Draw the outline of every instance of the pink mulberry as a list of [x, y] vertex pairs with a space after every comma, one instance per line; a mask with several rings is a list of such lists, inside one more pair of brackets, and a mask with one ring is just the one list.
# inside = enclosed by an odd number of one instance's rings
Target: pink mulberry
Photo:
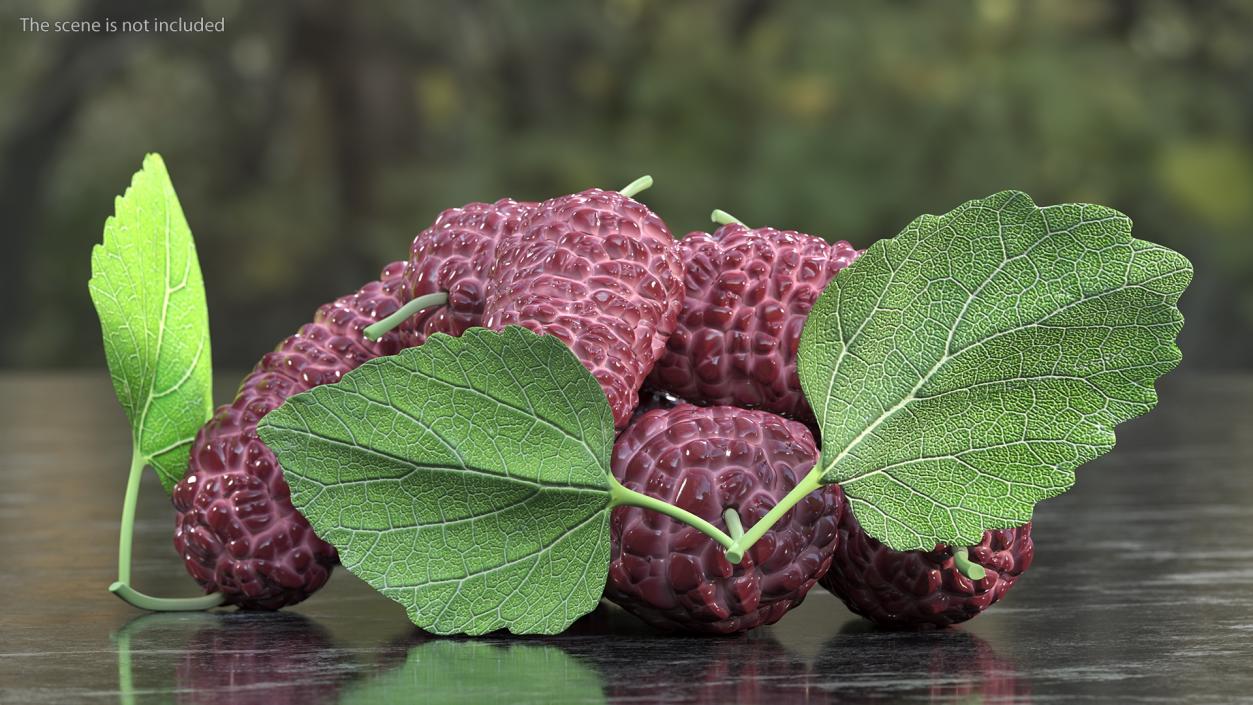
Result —
[[812, 414], [802, 392], [796, 372], [796, 353], [802, 329], [813, 304], [832, 277], [861, 254], [844, 240], [830, 244], [817, 237], [797, 232], [730, 224], [712, 234], [693, 232], [679, 242], [686, 268], [684, 301], [678, 324], [649, 380], [653, 385], [696, 404], [736, 406], [761, 409], [811, 423]]
[[426, 336], [439, 332], [457, 336], [467, 328], [481, 325], [490, 269], [495, 262], [497, 244], [515, 233], [522, 220], [538, 204], [502, 198], [494, 203], [472, 203], [442, 212], [433, 224], [417, 236], [412, 243], [408, 276], [408, 300], [439, 292], [448, 293], [447, 305], [422, 310], [406, 323]]
[[565, 342], [602, 385], [620, 429], [627, 424], [637, 403], [637, 392], [663, 350], [676, 322], [682, 302], [683, 266], [678, 247], [664, 222], [641, 203], [618, 192], [593, 189], [543, 202], [530, 211], [514, 236], [503, 238], [496, 250], [496, 262], [489, 276], [483, 326], [495, 330], [518, 324], [539, 333], [553, 335]]

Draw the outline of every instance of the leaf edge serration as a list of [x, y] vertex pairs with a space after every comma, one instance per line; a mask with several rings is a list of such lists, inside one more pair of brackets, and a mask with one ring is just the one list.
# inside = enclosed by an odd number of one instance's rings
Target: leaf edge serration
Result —
[[[857, 320], [840, 321], [841, 293], [870, 286], [862, 281], [887, 274], [879, 270], [899, 248], [914, 253], [901, 244], [914, 234], [920, 243], [965, 212], [988, 203], [1015, 204], [1029, 213], [1028, 219], [1038, 217], [1048, 229], [1047, 217], [1051, 212], [1066, 215], [1066, 209], [1101, 216], [1072, 226], [1066, 230], [1046, 231], [1028, 251], [1050, 237], [1074, 230], [1078, 227], [1107, 220], [1115, 225], [1115, 232], [1127, 254], [1127, 272], [1129, 277], [1135, 258], [1148, 259], [1147, 251], [1156, 250], [1155, 257], [1175, 263], [1163, 278], [1172, 287], [1162, 292], [1156, 304], [1169, 320], [1157, 323], [1169, 330], [1169, 337], [1151, 366], [1158, 372], [1147, 381], [1145, 398], [1138, 401], [1141, 407], [1135, 413], [1110, 415], [1107, 420], [1108, 444], [1101, 451], [1076, 463], [1062, 473], [1066, 482], [1039, 494], [1030, 505], [1065, 491], [1073, 484], [1075, 467], [1114, 448], [1114, 426], [1151, 410], [1157, 402], [1156, 380], [1179, 365], [1183, 355], [1176, 340], [1185, 320], [1176, 305], [1192, 277], [1192, 265], [1185, 257], [1171, 249], [1131, 237], [1131, 220], [1114, 209], [1088, 204], [1067, 204], [1039, 207], [1022, 191], [1005, 191], [980, 199], [972, 199], [942, 216], [924, 215], [913, 220], [897, 237], [874, 243], [860, 259], [835, 279], [817, 300], [798, 345], [798, 370], [804, 389], [822, 428], [825, 441], [839, 437], [832, 420], [832, 392], [839, 369], [837, 362], [826, 389], [821, 389], [822, 346], [831, 345], [841, 350], [839, 361], [848, 356], [846, 341], [855, 340], [861, 328], [846, 338], [843, 326], [855, 327]], [[819, 462], [824, 482], [841, 482], [855, 514], [870, 533], [896, 550], [930, 550], [936, 542], [958, 545], [978, 543], [982, 532], [954, 532], [949, 536], [918, 537], [912, 541], [901, 541], [900, 530], [893, 531], [885, 514], [858, 493], [857, 478], [840, 474], [840, 460], [847, 457], [850, 448], [863, 442], [860, 436], [838, 451], [828, 447]], [[905, 400], [905, 404], [872, 421], [864, 419], [871, 430], [910, 403], [915, 393], [948, 362], [947, 358], [928, 372]], [[989, 524], [985, 529], [1006, 528], [1029, 521], [1030, 511], [1007, 526]], [[823, 334], [838, 336], [840, 346], [821, 339]], [[877, 313], [884, 297], [882, 292], [870, 315]], [[1000, 266], [983, 282], [984, 286], [1000, 273]], [[964, 322], [960, 315], [953, 326], [953, 334]], [[1005, 245], [1005, 232], [999, 221], [1001, 245]], [[887, 281], [896, 276], [893, 270]], [[1122, 288], [1130, 288], [1129, 280]]]

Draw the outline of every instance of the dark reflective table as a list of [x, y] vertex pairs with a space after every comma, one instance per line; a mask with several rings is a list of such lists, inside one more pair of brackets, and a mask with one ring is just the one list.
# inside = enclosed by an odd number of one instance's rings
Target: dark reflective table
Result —
[[[0, 580], [0, 702], [30, 704], [59, 702], [314, 703], [462, 702], [467, 703], [800, 703], [1253, 702], [1253, 377], [1175, 376], [1162, 388], [1162, 409], [1123, 427], [1114, 453], [1081, 469], [1076, 490], [1041, 505], [1036, 518], [1037, 561], [1005, 601], [961, 629], [919, 634], [878, 632], [855, 618], [820, 587], [778, 625], [735, 638], [682, 638], [657, 635], [616, 608], [602, 607], [559, 638], [432, 639], [411, 629], [401, 609], [340, 569], [326, 589], [299, 607], [275, 614], [214, 613], [142, 615], [105, 591], [115, 575], [117, 524], [129, 455], [127, 426], [103, 374], [14, 374], [0, 375], [0, 555], [4, 559]], [[171, 547], [172, 508], [151, 475], [144, 484], [136, 544], [135, 585], [156, 595], [189, 595], [195, 593]], [[238, 377], [221, 373], [223, 400]]]

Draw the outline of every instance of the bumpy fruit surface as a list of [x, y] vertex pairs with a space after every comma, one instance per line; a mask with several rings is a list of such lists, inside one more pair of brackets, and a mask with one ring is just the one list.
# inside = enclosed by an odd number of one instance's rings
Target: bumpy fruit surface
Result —
[[607, 395], [618, 429], [626, 426], [636, 405], [637, 392], [656, 361], [674, 327], [682, 303], [683, 267], [678, 248], [664, 222], [640, 203], [617, 192], [593, 189], [545, 201], [530, 211], [514, 236], [503, 238], [496, 250], [496, 263], [489, 276], [483, 326], [497, 331], [508, 325], [521, 325], [541, 334], [550, 334], [565, 342], [599, 382]]
[[867, 534], [849, 509], [840, 517], [838, 545], [830, 569], [820, 583], [837, 596], [854, 612], [882, 626], [906, 629], [924, 629], [949, 626], [971, 619], [1002, 598], [1034, 560], [1030, 523], [1013, 529], [986, 531], [979, 545], [968, 548], [969, 559], [985, 568], [986, 576], [980, 580], [970, 580], [955, 567], [952, 548], [939, 546], [933, 551], [894, 551]]
[[424, 310], [411, 318], [408, 325], [427, 336], [439, 332], [457, 336], [470, 327], [481, 326], [489, 272], [495, 260], [497, 244], [514, 234], [523, 219], [538, 204], [501, 199], [493, 203], [472, 203], [442, 212], [432, 225], [415, 237], [410, 250], [410, 267], [407, 275], [408, 299], [438, 292], [447, 292], [449, 299], [447, 305]]
[[[727, 634], [773, 623], [799, 603], [829, 565], [837, 539], [836, 525], [843, 512], [842, 496], [835, 487], [824, 487], [806, 496], [747, 552], [739, 565], [731, 565], [719, 544], [691, 526], [650, 510], [627, 506], [615, 508], [611, 523], [611, 561], [606, 596], [629, 611], [661, 629]], [[755, 524], [809, 472], [818, 457], [813, 437], [803, 425], [766, 412], [726, 407], [697, 407], [687, 404], [649, 411], [631, 424], [615, 443], [612, 464], [613, 475], [627, 488], [661, 499], [691, 512], [726, 531], [725, 509], [736, 508], [746, 530]]]
[[290, 502], [290, 491], [273, 452], [257, 437], [256, 428], [258, 421], [292, 395], [322, 384], [332, 383], [367, 360], [419, 344], [425, 337], [405, 324], [372, 343], [361, 334], [364, 327], [397, 310], [404, 301], [406, 263], [396, 261], [384, 269], [380, 281], [371, 282], [355, 293], [320, 307], [315, 318], [265, 356], [243, 381], [233, 403], [220, 407], [193, 440], [188, 472], [173, 490], [173, 502], [177, 512], [174, 545], [189, 572], [207, 592], [220, 591], [229, 604], [256, 609], [277, 609], [303, 600], [325, 583], [338, 559], [335, 548], [319, 539]]
[[853, 262], [861, 253], [846, 242], [831, 243], [804, 233], [731, 224], [718, 229], [714, 234], [690, 233], [680, 243], [686, 268], [684, 302], [677, 327], [649, 379], [652, 384], [696, 404], [757, 408], [811, 423], [812, 414], [802, 392], [796, 372], [796, 355], [801, 331], [814, 302], [835, 274]]

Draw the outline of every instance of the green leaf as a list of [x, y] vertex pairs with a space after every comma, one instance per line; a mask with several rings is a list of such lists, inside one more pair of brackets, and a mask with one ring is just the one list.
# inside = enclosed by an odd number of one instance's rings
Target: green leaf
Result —
[[418, 703], [422, 702], [475, 705], [497, 702], [522, 705], [531, 703], [547, 705], [590, 704], [605, 702], [602, 682], [597, 672], [554, 646], [515, 644], [508, 646], [496, 646], [478, 642], [460, 642], [439, 640], [411, 648], [404, 666], [374, 677], [344, 694], [341, 704], [381, 705]]
[[212, 378], [208, 320], [203, 281], [192, 236], [161, 156], [149, 154], [124, 195], [116, 199], [115, 214], [106, 220], [102, 244], [93, 247], [89, 291], [101, 323], [103, 342], [115, 392], [132, 425], [134, 450], [140, 461], [153, 467], [168, 493], [185, 473], [193, 436], [212, 414]]
[[896, 550], [976, 544], [986, 529], [1018, 526], [1030, 520], [1034, 504], [1071, 487], [1075, 468], [1113, 448], [1115, 424], [1147, 412], [1156, 404], [1155, 379], [1176, 366], [1182, 357], [1174, 341], [1184, 321], [1175, 304], [1192, 277], [1191, 263], [1172, 250], [1132, 238], [1129, 218], [1104, 206], [1070, 204], [1039, 208], [1024, 193], [1006, 192], [967, 203], [944, 216], [922, 216], [896, 237], [873, 245], [854, 265], [834, 279], [814, 306], [798, 347], [801, 384], [819, 420], [823, 442], [819, 468], [824, 482], [841, 484], [862, 527]]
[[457, 338], [437, 334], [417, 348], [366, 363], [339, 381], [295, 396], [263, 419], [258, 432], [278, 457], [291, 488], [293, 502], [323, 539], [336, 546], [346, 568], [404, 607], [415, 624], [430, 632], [481, 634], [503, 628], [516, 633], [558, 633], [597, 605], [607, 576], [609, 548], [610, 457], [614, 436], [612, 415], [600, 385], [560, 340], [511, 326], [500, 333], [474, 328]]

